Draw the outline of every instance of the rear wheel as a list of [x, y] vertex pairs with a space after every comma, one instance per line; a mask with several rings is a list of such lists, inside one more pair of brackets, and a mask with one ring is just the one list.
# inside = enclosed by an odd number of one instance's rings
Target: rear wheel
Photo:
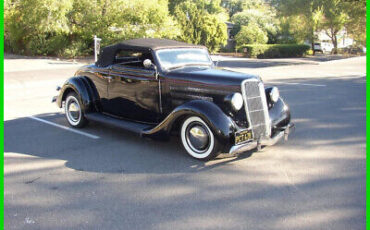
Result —
[[65, 115], [68, 122], [72, 127], [80, 128], [86, 125], [87, 124], [87, 120], [84, 116], [81, 106], [81, 102], [78, 98], [78, 95], [74, 92], [72, 92], [67, 95], [65, 102]]
[[184, 120], [181, 129], [181, 140], [184, 147], [188, 154], [197, 159], [204, 160], [208, 160], [213, 158], [217, 156], [219, 152], [219, 144], [212, 131], [206, 123], [201, 118], [196, 116], [192, 116]]

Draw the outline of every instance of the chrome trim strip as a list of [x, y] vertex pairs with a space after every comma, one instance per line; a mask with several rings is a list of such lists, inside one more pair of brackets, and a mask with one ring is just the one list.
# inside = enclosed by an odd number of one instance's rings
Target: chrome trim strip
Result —
[[158, 77], [158, 81], [159, 95], [159, 106], [160, 112], [162, 115], [163, 110], [162, 112], [162, 98], [161, 85], [161, 81]]
[[244, 102], [244, 106], [246, 113], [247, 120], [248, 122], [248, 126], [249, 126], [248, 128], [252, 130], [252, 133], [254, 139], [254, 134], [252, 125], [249, 114], [249, 110], [247, 101], [247, 97], [245, 87], [246, 82], [250, 81], [254, 81], [258, 82], [258, 80], [253, 78], [249, 79], [246, 79], [242, 81], [241, 85], [241, 89], [243, 97]]
[[253, 97], [249, 97], [248, 99], [252, 99], [259, 98], [261, 96], [257, 96]]
[[262, 123], [258, 123], [260, 124], [256, 124], [252, 127], [258, 127], [266, 124]]
[[[263, 109], [259, 109], [261, 110], [256, 110], [250, 111], [250, 113], [254, 112], [263, 111], [265, 110]], [[250, 99], [250, 98], [249, 97], [249, 99]]]
[[261, 82], [260, 81], [259, 85], [261, 97], [262, 103], [264, 108], [264, 112], [266, 128], [266, 136], [270, 136], [271, 134], [271, 123], [268, 111], [268, 108], [266, 95], [264, 87], [264, 84]]
[[[246, 111], [247, 119], [249, 126], [249, 127], [252, 131], [253, 137], [254, 139], [254, 135], [253, 128], [258, 126], [252, 126], [252, 125], [249, 114], [250, 113], [255, 111], [249, 111], [247, 100], [247, 93], [245, 89], [245, 84], [248, 82], [259, 82], [258, 87], [259, 85], [260, 94], [259, 98], [260, 97], [262, 101], [262, 106], [263, 106], [266, 130], [265, 131], [265, 136], [269, 137], [271, 134], [271, 124], [269, 115], [268, 111], [267, 100], [265, 93], [264, 85], [263, 82], [257, 79], [254, 78], [248, 79], [242, 81], [241, 86], [242, 96], [243, 94], [244, 106]], [[258, 98], [256, 97], [251, 97], [254, 98]]]

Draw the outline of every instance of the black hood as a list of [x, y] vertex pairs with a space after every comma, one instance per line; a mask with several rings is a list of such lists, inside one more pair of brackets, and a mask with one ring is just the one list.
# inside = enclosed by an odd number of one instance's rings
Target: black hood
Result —
[[222, 69], [206, 67], [183, 67], [185, 68], [180, 68], [166, 73], [165, 77], [172, 78], [178, 80], [183, 80], [192, 82], [196, 82], [204, 84], [235, 86], [240, 86], [241, 82], [246, 79], [255, 78], [259, 78], [258, 76]]

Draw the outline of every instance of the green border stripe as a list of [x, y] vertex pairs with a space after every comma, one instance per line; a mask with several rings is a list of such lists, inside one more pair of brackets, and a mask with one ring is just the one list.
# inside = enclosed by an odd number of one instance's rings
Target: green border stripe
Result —
[[[370, 68], [370, 62], [369, 64], [370, 57], [367, 51], [366, 54], [366, 183], [366, 215], [366, 230], [370, 230], [370, 223], [369, 219], [370, 213], [369, 207], [370, 203], [370, 192], [369, 188], [370, 184], [370, 180], [369, 176], [370, 170], [369, 163], [370, 165], [370, 159], [368, 154], [367, 154], [370, 150], [370, 143], [369, 139], [370, 131], [370, 85], [369, 81], [367, 81], [367, 74]], [[370, 24], [368, 16], [370, 15], [370, 11], [369, 7], [367, 7], [370, 0], [366, 0], [366, 47], [370, 47], [370, 41], [367, 37], [369, 37], [370, 31], [369, 32]]]
[[0, 69], [2, 76], [0, 88], [1, 100], [1, 107], [0, 111], [1, 121], [0, 133], [1, 141], [1, 152], [3, 153], [0, 161], [1, 169], [1, 171], [0, 169], [2, 181], [0, 186], [3, 196], [2, 194], [1, 202], [0, 207], [1, 205], [0, 214], [0, 225], [3, 230], [4, 228], [4, 1], [3, 1], [0, 7], [1, 14], [0, 21], [1, 26], [0, 33], [0, 65]]

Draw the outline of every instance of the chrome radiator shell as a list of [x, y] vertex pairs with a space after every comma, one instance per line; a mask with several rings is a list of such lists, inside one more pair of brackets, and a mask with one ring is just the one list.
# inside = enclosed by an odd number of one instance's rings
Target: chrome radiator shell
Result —
[[265, 137], [271, 137], [271, 124], [268, 109], [267, 101], [265, 92], [264, 85], [260, 80], [255, 78], [254, 78], [244, 80], [241, 84], [241, 89], [244, 102], [244, 106], [247, 118], [248, 124], [248, 128], [252, 130], [253, 139], [257, 140], [261, 139]]

